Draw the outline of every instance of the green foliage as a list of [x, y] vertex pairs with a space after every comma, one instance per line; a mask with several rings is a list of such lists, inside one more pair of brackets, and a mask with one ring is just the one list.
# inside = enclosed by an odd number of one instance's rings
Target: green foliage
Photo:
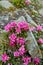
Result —
[[31, 0], [32, 4], [35, 8], [37, 10], [38, 10], [43, 6], [40, 4], [40, 0]]
[[2, 62], [0, 60], [0, 65], [2, 65]]
[[[2, 31], [2, 33], [0, 34], [0, 54], [2, 54], [4, 52], [4, 50], [6, 50], [7, 47], [6, 46], [7, 46], [8, 43], [9, 43], [9, 41], [7, 37], [8, 37], [8, 33], [7, 32], [4, 32]], [[6, 40], [7, 40], [7, 41]], [[5, 48], [6, 47], [6, 48]]]
[[0, 11], [5, 9], [0, 5]]
[[[29, 7], [25, 4], [25, 0], [10, 0], [10, 2], [11, 2], [18, 8], [27, 7], [25, 6]], [[31, 2], [31, 4], [30, 5], [35, 7], [36, 10], [38, 10], [43, 6], [40, 4], [40, 0], [30, 0]]]
[[43, 59], [41, 59], [41, 61], [39, 65], [43, 65]]
[[25, 3], [25, 0], [12, 0], [12, 2], [15, 6], [20, 7], [24, 7], [25, 5], [24, 1]]
[[34, 63], [29, 63], [29, 65], [34, 65]]

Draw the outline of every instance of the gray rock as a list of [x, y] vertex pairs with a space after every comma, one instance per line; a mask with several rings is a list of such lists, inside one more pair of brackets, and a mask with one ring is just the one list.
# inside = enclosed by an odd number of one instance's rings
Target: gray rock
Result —
[[28, 15], [24, 9], [19, 9], [21, 10], [18, 10], [14, 12], [16, 16], [14, 17], [18, 17], [17, 18], [21, 16], [24, 16], [28, 23], [30, 23], [32, 25], [37, 26], [37, 25], [32, 19], [30, 16], [31, 15]]
[[37, 26], [37, 25], [32, 19], [30, 16], [30, 14], [29, 16], [23, 8], [23, 12], [24, 11], [27, 22], [31, 24], [32, 25]]
[[5, 8], [8, 9], [9, 7], [13, 7], [13, 5], [8, 1], [7, 1], [3, 0], [5, 1], [0, 1], [0, 5]]
[[27, 40], [26, 45], [27, 43], [27, 49], [29, 53], [32, 57], [32, 58], [37, 57], [42, 58], [41, 50], [40, 49], [34, 36], [30, 30], [28, 33], [28, 38], [25, 40]]
[[24, 17], [25, 16], [21, 16], [18, 20], [14, 20], [18, 22], [21, 21], [19, 22], [23, 21], [26, 21]]
[[43, 7], [43, 0], [39, 0], [40, 3]]
[[9, 21], [9, 16], [7, 15], [2, 15], [4, 16], [0, 16], [0, 28], [3, 28], [5, 24], [6, 25]]
[[1, 57], [0, 55], [0, 59], [1, 61]]
[[42, 15], [43, 17], [43, 8], [39, 10], [40, 15]]

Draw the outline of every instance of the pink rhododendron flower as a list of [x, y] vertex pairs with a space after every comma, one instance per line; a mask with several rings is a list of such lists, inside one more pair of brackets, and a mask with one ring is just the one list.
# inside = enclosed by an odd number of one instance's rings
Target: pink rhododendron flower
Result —
[[12, 63], [8, 63], [8, 65], [12, 65]]
[[35, 64], [39, 64], [40, 63], [40, 59], [38, 58], [34, 58], [34, 60], [33, 60]]
[[2, 55], [2, 62], [4, 62], [4, 63], [9, 60], [9, 56], [5, 53], [3, 54]]
[[8, 32], [9, 32], [11, 28], [10, 24], [8, 24], [3, 28]]
[[17, 34], [21, 33], [21, 30], [19, 26], [16, 27], [16, 32]]
[[29, 30], [29, 24], [27, 22], [23, 21], [21, 22], [18, 23], [18, 24], [20, 28], [25, 30], [25, 31]]
[[15, 42], [16, 38], [16, 36], [13, 32], [9, 37], [9, 39], [13, 42]]
[[29, 61], [27, 62], [31, 62], [31, 57], [25, 57], [21, 59], [25, 62]]
[[15, 51], [14, 54], [15, 58], [16, 57], [20, 56], [18, 51]]
[[29, 0], [25, 0], [25, 4], [28, 5], [32, 2]]
[[17, 43], [21, 44], [19, 45], [24, 45], [25, 41], [25, 39], [21, 37], [19, 38], [17, 38]]
[[11, 22], [10, 24], [11, 28], [16, 27], [17, 26], [16, 22]]
[[19, 49], [19, 51], [20, 55], [24, 55], [25, 51], [26, 52], [23, 44]]
[[36, 28], [35, 27], [31, 27], [30, 29], [29, 27], [30, 31], [34, 31]]
[[28, 62], [24, 62], [23, 65], [28, 65]]
[[27, 65], [29, 65], [27, 64], [31, 62], [31, 57], [25, 57], [21, 59], [25, 62], [22, 64]]
[[42, 26], [38, 25], [36, 29], [38, 30], [36, 31], [41, 31], [42, 30]]
[[9, 23], [3, 28], [8, 32], [14, 27], [16, 27], [17, 23], [16, 25], [16, 22], [13, 22]]
[[15, 46], [15, 42], [11, 41], [10, 42], [10, 46]]
[[39, 38], [38, 42], [41, 44], [43, 44], [43, 39], [41, 38]]

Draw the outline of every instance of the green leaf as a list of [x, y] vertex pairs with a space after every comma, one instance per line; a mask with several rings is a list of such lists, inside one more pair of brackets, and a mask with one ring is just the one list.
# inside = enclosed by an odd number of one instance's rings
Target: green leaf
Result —
[[34, 63], [29, 63], [29, 65], [34, 65]]
[[0, 65], [2, 65], [2, 62], [0, 60]]

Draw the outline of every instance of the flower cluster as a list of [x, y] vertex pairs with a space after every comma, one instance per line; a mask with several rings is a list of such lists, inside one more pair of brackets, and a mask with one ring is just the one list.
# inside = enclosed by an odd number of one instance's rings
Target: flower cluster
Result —
[[43, 28], [43, 26], [37, 25], [37, 27], [32, 27], [28, 28], [32, 31], [36, 31], [35, 30], [40, 32]]
[[14, 56], [16, 57], [24, 55], [25, 51], [25, 48], [23, 44], [18, 50], [19, 51], [14, 52]]
[[22, 59], [24, 63], [22, 64], [27, 65], [29, 65], [27, 64], [31, 62], [31, 57], [24, 57], [26, 58], [22, 58]]
[[3, 54], [2, 55], [2, 60], [4, 63], [10, 59], [10, 57], [5, 53]]
[[16, 27], [16, 22], [13, 22], [9, 23], [4, 27], [7, 32], [9, 32], [12, 28]]
[[15, 32], [20, 33], [21, 33], [21, 29], [25, 30], [25, 31], [29, 30], [29, 26], [27, 22], [25, 21], [21, 21], [23, 22], [18, 22], [18, 24], [15, 22], [8, 23], [8, 24], [3, 28], [8, 32], [13, 29], [15, 29]]
[[37, 65], [39, 64], [40, 60], [39, 58], [34, 58], [33, 62]]
[[38, 43], [43, 44], [43, 39], [41, 38], [39, 38]]
[[[21, 21], [17, 23], [16, 22], [12, 22], [7, 24], [4, 28], [6, 30], [6, 33], [9, 33], [7, 37], [9, 42], [8, 43], [9, 46], [8, 45], [6, 49], [7, 49], [7, 51], [4, 51], [4, 53], [2, 54], [2, 62], [4, 62], [4, 64], [6, 64], [6, 65], [14, 65], [15, 64], [15, 62], [17, 63], [19, 58], [19, 62], [22, 62], [23, 63], [23, 65], [28, 65], [29, 63], [33, 62], [34, 64], [39, 64], [40, 63], [40, 59], [39, 58], [34, 58], [35, 59], [31, 58], [31, 56], [30, 57], [28, 52], [26, 48], [26, 40], [25, 40], [25, 34], [27, 34], [27, 32], [28, 32], [29, 28], [31, 31], [35, 30], [35, 27], [33, 27], [33, 29], [32, 28], [30, 28], [29, 24], [26, 21]], [[37, 30], [39, 31], [39, 28], [37, 27], [38, 29]], [[42, 40], [41, 41], [39, 40], [42, 43]], [[11, 52], [8, 51], [11, 50]], [[40, 28], [41, 31], [41, 28]], [[26, 36], [27, 37], [27, 36]], [[7, 40], [6, 40], [7, 41]], [[27, 53], [28, 53], [28, 54]], [[33, 60], [32, 60], [33, 59]], [[16, 62], [17, 61], [17, 62]]]

